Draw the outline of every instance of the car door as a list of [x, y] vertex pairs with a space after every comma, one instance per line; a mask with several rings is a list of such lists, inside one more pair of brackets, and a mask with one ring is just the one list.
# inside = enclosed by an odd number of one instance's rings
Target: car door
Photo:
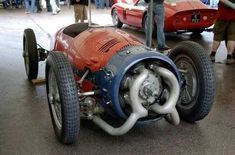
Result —
[[128, 23], [128, 25], [131, 25], [137, 27], [142, 27], [142, 21], [144, 13], [146, 9], [147, 3], [144, 2], [144, 0], [130, 0], [129, 5], [128, 9], [127, 7], [125, 12], [126, 14], [126, 20]]

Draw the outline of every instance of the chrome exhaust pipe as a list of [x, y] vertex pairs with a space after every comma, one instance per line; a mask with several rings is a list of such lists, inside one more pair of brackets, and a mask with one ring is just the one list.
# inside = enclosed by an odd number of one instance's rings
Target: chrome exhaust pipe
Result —
[[147, 77], [149, 73], [147, 69], [143, 69], [140, 74], [133, 82], [134, 83], [129, 84], [130, 90], [130, 97], [131, 103], [130, 105], [132, 109], [132, 112], [123, 125], [117, 128], [115, 128], [110, 125], [103, 120], [98, 116], [94, 116], [92, 121], [104, 130], [111, 135], [122, 135], [126, 133], [132, 128], [139, 118], [145, 117], [148, 115], [148, 111], [143, 107], [141, 103], [141, 99], [139, 97], [139, 90], [141, 85], [145, 80]]
[[152, 68], [155, 72], [157, 74], [161, 76], [170, 88], [170, 94], [167, 100], [163, 105], [155, 104], [152, 105], [151, 108], [153, 111], [159, 114], [169, 114], [165, 117], [168, 122], [175, 125], [178, 125], [180, 121], [179, 115], [176, 109], [176, 104], [178, 100], [180, 92], [180, 88], [179, 83], [174, 74], [170, 71], [169, 70], [162, 67], [156, 66], [152, 66]]

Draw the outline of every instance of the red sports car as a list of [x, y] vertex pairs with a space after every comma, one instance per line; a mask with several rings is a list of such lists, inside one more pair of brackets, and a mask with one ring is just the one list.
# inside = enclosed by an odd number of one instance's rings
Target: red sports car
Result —
[[[165, 6], [165, 32], [169, 32], [188, 31], [193, 32], [200, 33], [209, 27], [214, 24], [214, 21], [216, 17], [217, 11], [218, 10], [210, 8], [204, 4], [199, 0], [175, 0], [173, 4], [171, 0], [165, 0], [164, 4]], [[111, 13], [114, 25], [115, 25], [120, 29], [124, 23], [125, 24], [140, 28], [145, 28], [146, 23], [147, 10], [148, 4], [143, 0], [121, 0], [121, 2], [118, 2], [112, 6]], [[156, 28], [156, 24], [154, 24], [154, 28]]]

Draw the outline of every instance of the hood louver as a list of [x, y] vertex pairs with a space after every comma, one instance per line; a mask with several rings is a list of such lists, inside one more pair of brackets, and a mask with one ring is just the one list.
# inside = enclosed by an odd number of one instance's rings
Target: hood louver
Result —
[[112, 47], [118, 43], [120, 42], [116, 39], [112, 39], [110, 40], [100, 47], [98, 51], [103, 53], [107, 53], [111, 47]]

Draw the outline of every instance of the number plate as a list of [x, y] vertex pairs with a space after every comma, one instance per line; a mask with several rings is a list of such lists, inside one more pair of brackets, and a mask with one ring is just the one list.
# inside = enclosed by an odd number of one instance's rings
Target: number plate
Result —
[[200, 22], [200, 14], [198, 14], [194, 13], [191, 17], [191, 21], [192, 23], [196, 23]]

